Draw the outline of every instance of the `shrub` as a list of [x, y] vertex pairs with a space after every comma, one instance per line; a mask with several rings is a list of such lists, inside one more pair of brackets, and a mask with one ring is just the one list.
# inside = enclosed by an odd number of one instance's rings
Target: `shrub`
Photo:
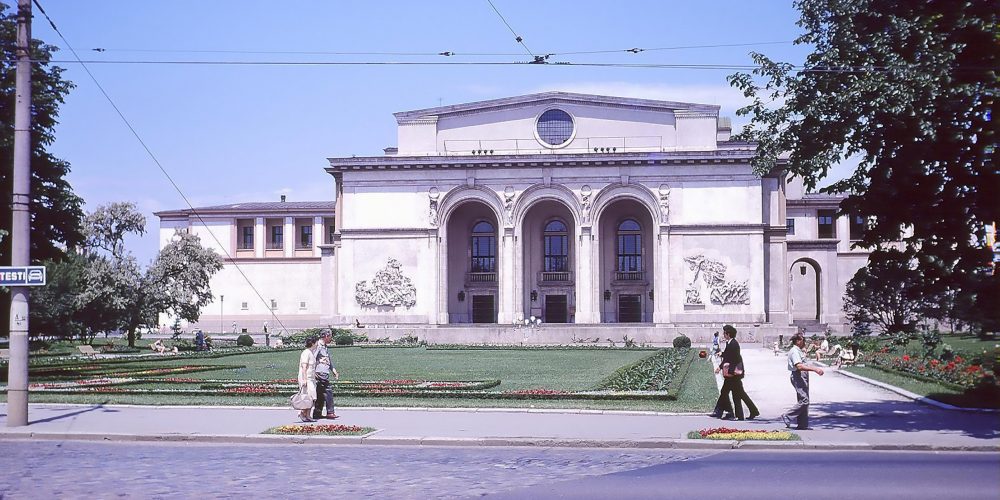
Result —
[[690, 338], [682, 334], [682, 335], [678, 336], [673, 339], [673, 347], [678, 348], [691, 348], [692, 343]]
[[246, 334], [242, 334], [237, 337], [236, 344], [241, 347], [250, 347], [254, 345], [254, 340], [250, 335]]
[[336, 345], [344, 346], [347, 345], [353, 345], [355, 340], [354, 336], [348, 333], [349, 334], [343, 334], [335, 335], [333, 340]]

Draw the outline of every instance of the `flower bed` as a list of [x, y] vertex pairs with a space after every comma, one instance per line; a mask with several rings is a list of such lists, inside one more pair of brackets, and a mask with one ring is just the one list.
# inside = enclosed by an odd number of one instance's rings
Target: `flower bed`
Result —
[[427, 346], [427, 350], [609, 350], [656, 351], [661, 348], [637, 346], [630, 347], [593, 344], [540, 345], [487, 344], [432, 344]]
[[889, 352], [875, 352], [866, 361], [867, 365], [886, 370], [900, 372], [916, 378], [952, 386], [957, 389], [971, 389], [980, 384], [984, 378], [991, 379], [992, 373], [958, 355], [949, 361], [944, 361], [934, 358], [924, 358], [916, 355], [904, 354], [900, 355]]
[[269, 428], [262, 433], [265, 434], [290, 435], [317, 435], [340, 436], [354, 436], [365, 435], [373, 432], [377, 429], [370, 427], [355, 426], [336, 424], [317, 424], [315, 425], [287, 425]]
[[664, 391], [671, 389], [676, 393], [691, 361], [692, 350], [688, 349], [661, 349], [652, 355], [637, 362], [619, 369], [601, 383], [598, 388], [625, 391], [647, 390]]
[[699, 430], [690, 432], [687, 437], [692, 439], [734, 440], [739, 441], [756, 440], [771, 441], [796, 441], [801, 439], [798, 435], [788, 431], [776, 430], [755, 430], [720, 427]]

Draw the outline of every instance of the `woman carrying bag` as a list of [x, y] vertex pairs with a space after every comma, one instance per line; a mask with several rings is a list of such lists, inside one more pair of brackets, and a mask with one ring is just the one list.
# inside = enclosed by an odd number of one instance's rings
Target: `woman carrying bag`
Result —
[[315, 353], [318, 339], [315, 337], [308, 337], [305, 342], [305, 349], [301, 352], [300, 357], [297, 382], [299, 386], [299, 393], [292, 397], [292, 404], [293, 408], [300, 410], [299, 417], [302, 422], [316, 422], [310, 416], [310, 411], [317, 396], [316, 391], [315, 373], [316, 365]]

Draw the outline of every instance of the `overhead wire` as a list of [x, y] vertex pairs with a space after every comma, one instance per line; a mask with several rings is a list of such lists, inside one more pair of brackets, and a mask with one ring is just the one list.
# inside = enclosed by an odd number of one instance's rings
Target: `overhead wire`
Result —
[[[123, 113], [83, 61], [40, 4], [38, 0], [32, 1], [46, 19], [54, 31], [62, 40], [103, 95], [165, 177], [181, 197], [201, 224], [208, 230], [208, 225], [194, 206], [143, 139], [135, 128]], [[286, 331], [284, 324], [265, 300], [262, 295], [232, 256], [213, 231], [209, 230], [208, 233], [265, 306], [282, 331]]]
[[539, 56], [535, 56], [535, 55], [527, 46], [524, 42], [522, 37], [515, 32], [515, 31], [496, 7], [491, 0], [487, 0], [487, 1], [499, 18], [515, 37], [515, 41], [521, 45], [529, 55], [537, 61]]

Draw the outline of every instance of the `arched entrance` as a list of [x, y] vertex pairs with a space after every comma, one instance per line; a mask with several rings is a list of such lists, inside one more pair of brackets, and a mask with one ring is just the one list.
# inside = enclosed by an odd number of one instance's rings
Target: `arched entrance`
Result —
[[499, 255], [498, 250], [499, 224], [493, 209], [487, 204], [477, 200], [468, 200], [455, 207], [448, 219], [446, 227], [447, 261], [447, 307], [449, 323], [496, 323], [499, 297], [498, 288]]
[[630, 198], [623, 198], [612, 202], [602, 211], [598, 222], [599, 254], [600, 311], [602, 323], [636, 323], [653, 321], [654, 259], [654, 222], [648, 209], [638, 201]]
[[524, 317], [540, 317], [546, 323], [569, 323], [574, 322], [576, 300], [575, 295], [575, 281], [576, 251], [575, 247], [576, 231], [574, 218], [569, 208], [560, 201], [548, 199], [531, 204], [521, 222], [523, 294]]
[[793, 263], [790, 272], [790, 289], [791, 311], [793, 320], [819, 321], [821, 301], [820, 268], [816, 262], [810, 259], [799, 259]]

